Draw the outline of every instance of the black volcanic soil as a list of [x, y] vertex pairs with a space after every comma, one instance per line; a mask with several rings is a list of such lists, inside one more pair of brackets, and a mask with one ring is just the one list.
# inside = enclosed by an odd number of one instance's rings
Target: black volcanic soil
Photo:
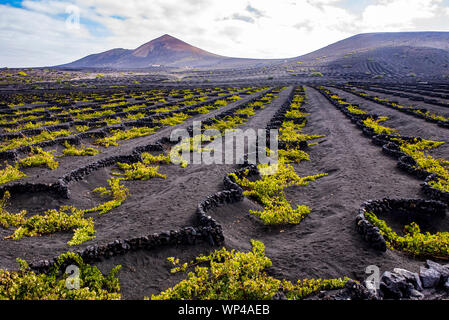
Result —
[[438, 127], [436, 124], [428, 122], [424, 120], [401, 112], [367, 100], [350, 93], [334, 88], [329, 88], [334, 92], [340, 96], [347, 99], [348, 102], [356, 103], [360, 105], [361, 108], [371, 113], [389, 117], [389, 119], [382, 123], [387, 127], [399, 129], [401, 135], [406, 136], [418, 136], [424, 139], [428, 139], [432, 140], [446, 142], [443, 145], [430, 151], [431, 154], [437, 157], [441, 157], [445, 159], [449, 159], [449, 130]]
[[338, 277], [347, 276], [360, 279], [364, 274], [366, 266], [374, 264], [386, 271], [399, 265], [412, 269], [417, 269], [419, 262], [412, 261], [400, 254], [389, 251], [385, 254], [376, 253], [365, 244], [355, 230], [354, 220], [362, 201], [387, 197], [420, 197], [420, 182], [396, 169], [396, 161], [383, 155], [379, 147], [372, 145], [369, 139], [365, 138], [357, 128], [315, 90], [308, 88], [310, 115], [305, 131], [309, 133], [327, 135], [319, 145], [312, 148], [310, 152], [311, 161], [294, 166], [299, 175], [310, 175], [327, 171], [330, 175], [312, 183], [306, 187], [291, 188], [287, 193], [292, 203], [309, 205], [313, 210], [306, 219], [297, 226], [282, 228], [267, 228], [256, 219], [247, 214], [249, 208], [254, 208], [254, 204], [247, 200], [241, 203], [219, 209], [213, 216], [224, 225], [228, 246], [243, 249], [249, 249], [249, 238], [263, 241], [267, 247], [267, 254], [273, 261], [272, 271], [275, 276], [291, 280], [314, 277]]
[[[419, 101], [414, 101], [408, 98], [399, 97], [392, 94], [386, 94], [373, 91], [369, 90], [364, 90], [357, 88], [358, 91], [367, 93], [371, 96], [376, 96], [389, 99], [389, 101], [397, 101], [400, 105], [407, 106], [411, 106], [419, 108], [424, 108], [431, 112], [447, 117], [449, 117], [449, 104], [445, 107], [438, 105], [430, 104]], [[435, 99], [441, 102], [445, 102], [445, 100], [441, 99]], [[414, 96], [414, 93], [409, 95]], [[398, 91], [392, 91], [395, 92], [400, 92]]]
[[[395, 160], [384, 155], [379, 147], [374, 145], [339, 111], [329, 104], [325, 98], [312, 88], [306, 88], [310, 102], [307, 108], [312, 113], [308, 118], [309, 123], [304, 131], [310, 134], [326, 134], [325, 138], [320, 139], [320, 144], [309, 151], [312, 161], [293, 166], [300, 175], [309, 175], [328, 172], [329, 176], [312, 183], [306, 187], [292, 187], [287, 190], [288, 199], [294, 204], [307, 204], [313, 209], [309, 216], [297, 226], [281, 227], [267, 227], [256, 217], [248, 215], [249, 209], [262, 209], [259, 205], [245, 198], [243, 202], [218, 208], [210, 214], [223, 226], [226, 248], [246, 251], [250, 249], [250, 239], [260, 240], [265, 243], [267, 256], [273, 261], [273, 267], [268, 271], [271, 275], [293, 281], [305, 278], [327, 278], [348, 276], [362, 281], [366, 276], [365, 269], [368, 265], [378, 265], [382, 271], [391, 270], [396, 267], [417, 271], [422, 261], [414, 260], [398, 252], [388, 251], [384, 254], [374, 251], [363, 241], [355, 230], [354, 220], [361, 203], [369, 199], [377, 199], [385, 197], [422, 197], [419, 180], [413, 178], [397, 169]], [[180, 257], [182, 261], [188, 261], [197, 254], [209, 252], [212, 248], [206, 246], [202, 248], [180, 247], [162, 251], [135, 253], [110, 259], [98, 265], [105, 271], [120, 263], [125, 267], [119, 274], [124, 298], [140, 298], [145, 295], [150, 296], [175, 284], [182, 278], [180, 274], [170, 275], [168, 271], [170, 265], [163, 260], [170, 256]], [[256, 123], [263, 125], [264, 119], [262, 113], [247, 124], [250, 126]]]
[[[96, 214], [90, 214], [95, 219], [96, 238], [78, 247], [85, 247], [94, 243], [105, 243], [118, 238], [125, 239], [188, 226], [195, 225], [195, 211], [199, 202], [209, 195], [221, 190], [223, 177], [233, 169], [231, 165], [198, 165], [192, 164], [184, 168], [174, 165], [161, 165], [159, 171], [163, 174], [167, 175], [167, 179], [157, 178], [147, 181], [134, 181], [124, 182], [131, 194], [120, 207], [100, 217]], [[105, 200], [90, 192], [95, 188], [107, 185], [107, 179], [113, 177], [112, 173], [121, 171], [116, 167], [112, 166], [94, 171], [80, 181], [70, 183], [71, 199], [65, 200], [51, 194], [41, 193], [31, 195], [23, 194], [13, 195], [6, 208], [12, 212], [26, 210], [31, 214], [41, 213], [49, 209], [58, 208], [62, 205], [73, 205], [78, 208], [91, 208]], [[55, 182], [63, 173], [111, 156], [120, 154], [127, 155], [137, 146], [156, 142], [160, 137], [169, 136], [172, 130], [189, 126], [194, 121], [206, 119], [261, 95], [263, 91], [247, 97], [218, 110], [203, 115], [199, 115], [178, 126], [165, 128], [153, 135], [122, 142], [120, 147], [108, 148], [105, 152], [93, 157], [69, 157], [74, 160], [62, 158], [61, 166], [57, 170], [51, 171], [47, 169], [35, 168], [24, 170], [29, 176], [21, 181], [37, 181], [50, 183]], [[72, 233], [59, 233], [36, 238], [24, 238], [19, 241], [6, 240], [2, 243], [5, 255], [0, 254], [1, 267], [16, 268], [15, 258], [19, 257], [32, 261], [51, 258], [60, 253], [74, 249], [66, 244], [72, 237]], [[239, 128], [264, 128], [266, 123], [286, 100], [293, 87], [290, 87], [279, 94], [279, 98], [248, 120], [247, 124]], [[0, 228], [0, 237], [4, 238], [14, 231]]]
[[[361, 131], [314, 89], [306, 87], [309, 102], [306, 107], [310, 113], [304, 132], [310, 134], [326, 134], [325, 138], [319, 139], [320, 144], [309, 149], [311, 161], [293, 166], [300, 176], [326, 173], [330, 175], [306, 186], [288, 188], [287, 195], [292, 204], [311, 206], [312, 212], [299, 225], [284, 227], [267, 227], [256, 217], [248, 215], [249, 209], [260, 209], [260, 206], [246, 199], [240, 203], [220, 207], [210, 213], [223, 227], [226, 248], [248, 251], [251, 238], [265, 242], [267, 256], [272, 259], [273, 267], [268, 270], [271, 275], [293, 281], [305, 278], [330, 278], [347, 276], [361, 281], [366, 277], [365, 268], [370, 265], [378, 265], [383, 272], [397, 267], [418, 271], [423, 262], [393, 251], [379, 253], [369, 247], [355, 230], [355, 218], [362, 203], [368, 199], [393, 198], [422, 198], [420, 181], [397, 169], [395, 160], [384, 155], [379, 147], [362, 135]], [[1, 240], [0, 268], [17, 269], [15, 258], [20, 257], [30, 262], [52, 257], [64, 251], [77, 249], [95, 243], [104, 243], [118, 238], [122, 239], [192, 225], [196, 207], [200, 201], [210, 194], [223, 189], [223, 176], [237, 167], [230, 165], [191, 165], [184, 169], [171, 165], [159, 167], [161, 172], [167, 174], [167, 180], [159, 179], [127, 182], [131, 195], [122, 206], [100, 217], [95, 217], [97, 238], [75, 248], [67, 247], [66, 242], [71, 239], [72, 233], [61, 233], [35, 238], [24, 238], [19, 241]], [[215, 249], [208, 245], [166, 247], [150, 251], [137, 251], [114, 257], [96, 264], [102, 271], [108, 271], [117, 264], [124, 266], [119, 274], [124, 299], [139, 299], [156, 294], [172, 286], [184, 278], [185, 274], [170, 275], [170, 265], [165, 259], [171, 255], [187, 262], [199, 254], [206, 254]], [[360, 103], [367, 110], [392, 117], [387, 123], [400, 129], [404, 135], [421, 135], [426, 138], [447, 139], [446, 131], [434, 125], [342, 92], [337, 92], [349, 100]], [[94, 188], [105, 184], [115, 167], [108, 167], [91, 173], [81, 181], [69, 185], [74, 197], [68, 202], [80, 207], [91, 207], [101, 200], [88, 192]], [[48, 195], [37, 194], [13, 198], [9, 208], [33, 210], [56, 207], [67, 202]], [[241, 128], [263, 128], [286, 99], [291, 87], [279, 93], [279, 98], [268, 107], [260, 111]], [[137, 145], [152, 142], [166, 134], [168, 131], [125, 144], [119, 148], [109, 150], [107, 155], [125, 154]], [[51, 173], [47, 179], [52, 181], [72, 165], [64, 164], [63, 170]], [[95, 158], [78, 160], [73, 166], [94, 161]], [[440, 152], [445, 158], [449, 158], [449, 150], [442, 147]], [[0, 238], [8, 235], [13, 231], [0, 229]], [[224, 109], [194, 119], [210, 117]]]

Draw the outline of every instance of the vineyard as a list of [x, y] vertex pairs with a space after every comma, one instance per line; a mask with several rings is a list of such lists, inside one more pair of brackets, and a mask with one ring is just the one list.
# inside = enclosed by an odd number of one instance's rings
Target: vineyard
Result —
[[[449, 259], [449, 222], [445, 209], [449, 201], [449, 85], [388, 85], [363, 83], [350, 85], [208, 86], [135, 86], [105, 85], [93, 88], [5, 91], [0, 96], [0, 299], [308, 299], [358, 286], [366, 279], [365, 267], [375, 265], [383, 272], [398, 268], [419, 272], [426, 258], [441, 263]], [[191, 163], [190, 157], [224, 156], [221, 149], [235, 146], [227, 140], [230, 131], [237, 139], [243, 130], [257, 129], [265, 136], [278, 131], [278, 151], [273, 144], [248, 146], [240, 163]], [[384, 283], [383, 296], [394, 298], [434, 298], [448, 282], [449, 270], [444, 269], [438, 281], [419, 290], [402, 289], [395, 293]], [[251, 150], [279, 156], [276, 164], [250, 163]], [[68, 289], [66, 283], [71, 276], [65, 271], [72, 265], [79, 267], [80, 289]], [[175, 129], [183, 129], [191, 136], [171, 138]], [[195, 131], [196, 122], [201, 122], [200, 132]], [[20, 82], [21, 75], [8, 76]], [[186, 149], [190, 159], [182, 157]], [[428, 271], [434, 263], [427, 261]], [[201, 147], [194, 142], [203, 140]]]

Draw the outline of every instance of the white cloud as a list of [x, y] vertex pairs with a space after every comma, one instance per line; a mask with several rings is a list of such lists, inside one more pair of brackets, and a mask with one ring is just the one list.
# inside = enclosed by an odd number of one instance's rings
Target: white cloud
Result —
[[363, 13], [363, 23], [365, 27], [373, 30], [374, 31], [380, 28], [384, 30], [388, 29], [388, 31], [398, 31], [413, 28], [414, 26], [414, 22], [418, 19], [432, 18], [438, 13], [439, 5], [443, 1], [439, 0], [382, 0], [377, 4], [368, 6]]
[[[26, 10], [5, 6], [0, 6], [0, 63], [5, 66], [32, 66], [53, 65], [67, 61], [67, 59], [73, 59], [79, 57], [80, 53], [84, 54], [89, 52], [88, 46], [92, 46], [94, 39], [84, 27], [71, 30], [67, 29], [64, 20], [56, 20], [40, 12]], [[93, 45], [93, 50], [100, 49], [101, 46]]]
[[[348, 7], [343, 7], [340, 0], [202, 0], [126, 0], [72, 0], [68, 2], [51, 0], [27, 1], [22, 2], [23, 9], [0, 5], [0, 64], [12, 66], [54, 65], [68, 62], [89, 54], [117, 47], [134, 48], [163, 34], [167, 33], [206, 50], [227, 56], [265, 58], [277, 58], [298, 56], [360, 32], [420, 30], [435, 25], [435, 21], [449, 20], [449, 8], [440, 0], [377, 0], [360, 12], [354, 12]], [[64, 19], [65, 10], [68, 4], [74, 4], [80, 8], [82, 27], [79, 31], [66, 29]], [[98, 34], [94, 32], [95, 26], [103, 26], [108, 32]], [[449, 24], [444, 24], [444, 28], [449, 28]]]

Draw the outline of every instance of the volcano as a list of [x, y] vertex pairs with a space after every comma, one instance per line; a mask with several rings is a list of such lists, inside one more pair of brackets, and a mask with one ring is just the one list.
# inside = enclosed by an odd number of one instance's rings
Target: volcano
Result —
[[101, 53], [90, 55], [76, 61], [57, 67], [70, 68], [101, 68], [128, 69], [147, 68], [156, 66], [173, 67], [203, 67], [230, 66], [244, 64], [256, 64], [267, 60], [234, 58], [226, 57], [211, 53], [191, 45], [170, 35], [166, 34], [162, 36], [144, 44], [133, 50], [129, 50], [120, 48], [114, 49]]
[[309, 67], [328, 75], [360, 74], [365, 75], [406, 76], [410, 74], [416, 74], [424, 77], [431, 76], [441, 76], [449, 74], [449, 32], [400, 32], [398, 33], [380, 33], [360, 34], [340, 41], [306, 55], [287, 59], [249, 59], [228, 57], [215, 54], [198, 48], [167, 34], [144, 44], [137, 48], [132, 50], [118, 48], [101, 53], [93, 54], [79, 60], [58, 67], [73, 69], [94, 68], [125, 69], [141, 69], [155, 67], [193, 68], [208, 69], [226, 69], [253, 68], [270, 66], [278, 66], [281, 70], [287, 66], [295, 72], [301, 72], [302, 67]]

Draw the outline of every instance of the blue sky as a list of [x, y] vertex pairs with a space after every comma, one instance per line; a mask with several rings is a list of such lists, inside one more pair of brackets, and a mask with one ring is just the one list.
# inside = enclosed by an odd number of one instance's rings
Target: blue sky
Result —
[[159, 36], [167, 33], [206, 50], [222, 55], [239, 57], [272, 58], [292, 57], [307, 53], [355, 34], [366, 32], [417, 31], [449, 31], [449, 0], [245, 0], [69, 0], [7, 0], [0, 2], [0, 67], [37, 66], [55, 65], [69, 62], [87, 55], [119, 47], [132, 49]]

